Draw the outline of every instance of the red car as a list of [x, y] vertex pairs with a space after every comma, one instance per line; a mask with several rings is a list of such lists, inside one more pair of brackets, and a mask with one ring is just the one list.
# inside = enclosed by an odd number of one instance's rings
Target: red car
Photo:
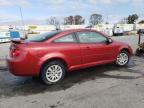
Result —
[[14, 74], [14, 75], [23, 76], [40, 76], [44, 83], [49, 84], [54, 84], [62, 80], [67, 72], [74, 70], [80, 69], [102, 64], [113, 63], [117, 64], [119, 66], [124, 66], [128, 64], [129, 60], [132, 55], [132, 50], [130, 46], [124, 43], [113, 41], [112, 39], [97, 31], [88, 29], [70, 29], [72, 30], [54, 31], [48, 33], [42, 34], [38, 36], [34, 36], [31, 38], [23, 41], [13, 40], [10, 49], [10, 55], [7, 59], [8, 64], [10, 72]]

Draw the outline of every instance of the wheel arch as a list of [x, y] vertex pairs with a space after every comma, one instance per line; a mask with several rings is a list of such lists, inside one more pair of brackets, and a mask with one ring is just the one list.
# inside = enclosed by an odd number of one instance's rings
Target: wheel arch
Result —
[[59, 61], [63, 63], [66, 68], [67, 71], [68, 69], [68, 64], [63, 58], [59, 57], [53, 57], [48, 59], [47, 59], [44, 61], [43, 62], [40, 67], [40, 71], [39, 75], [41, 72], [43, 67], [48, 63], [52, 61]]
[[133, 55], [133, 51], [131, 47], [128, 45], [122, 47], [120, 47], [119, 52], [120, 53], [122, 51], [127, 51], [131, 57]]
[[119, 51], [122, 52], [120, 51], [125, 51], [129, 53], [130, 54], [131, 54], [130, 50], [127, 48], [123, 48]]

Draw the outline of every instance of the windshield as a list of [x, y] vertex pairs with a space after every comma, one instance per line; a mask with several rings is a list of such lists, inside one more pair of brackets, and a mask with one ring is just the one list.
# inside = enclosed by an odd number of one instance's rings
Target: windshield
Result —
[[45, 33], [34, 36], [28, 39], [27, 40], [27, 41], [34, 42], [40, 42], [45, 41], [54, 36], [60, 33], [60, 31], [54, 31], [46, 33]]

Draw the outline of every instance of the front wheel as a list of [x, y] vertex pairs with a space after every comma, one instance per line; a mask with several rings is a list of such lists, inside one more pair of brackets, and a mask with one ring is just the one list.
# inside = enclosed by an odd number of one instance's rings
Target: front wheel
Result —
[[129, 62], [130, 57], [128, 52], [126, 51], [121, 51], [117, 57], [116, 61], [116, 65], [121, 66], [121, 67], [126, 66]]
[[52, 61], [48, 63], [47, 63], [43, 68], [41, 72], [41, 78], [44, 83], [48, 85], [50, 85], [60, 82], [62, 80], [63, 80], [64, 77], [66, 72], [66, 69], [63, 63], [59, 61]]

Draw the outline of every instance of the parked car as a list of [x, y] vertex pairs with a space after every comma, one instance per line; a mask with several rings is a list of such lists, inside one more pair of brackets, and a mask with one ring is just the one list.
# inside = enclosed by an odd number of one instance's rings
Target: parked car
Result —
[[7, 31], [0, 31], [0, 43], [10, 42], [10, 33]]
[[123, 28], [119, 27], [114, 27], [113, 32], [113, 36], [123, 36], [124, 32]]
[[9, 69], [12, 74], [20, 76], [40, 76], [44, 83], [48, 84], [48, 85], [57, 83], [63, 79], [66, 73], [71, 71], [89, 67], [97, 65], [100, 65], [110, 63], [114, 63], [119, 66], [125, 66], [128, 64], [129, 60], [132, 55], [132, 50], [130, 46], [124, 43], [120, 42], [114, 41], [103, 34], [97, 31], [88, 29], [70, 29], [72, 30], [54, 31], [36, 36], [33, 37], [24, 41], [18, 40], [13, 40], [10, 47], [10, 55], [7, 59]]

